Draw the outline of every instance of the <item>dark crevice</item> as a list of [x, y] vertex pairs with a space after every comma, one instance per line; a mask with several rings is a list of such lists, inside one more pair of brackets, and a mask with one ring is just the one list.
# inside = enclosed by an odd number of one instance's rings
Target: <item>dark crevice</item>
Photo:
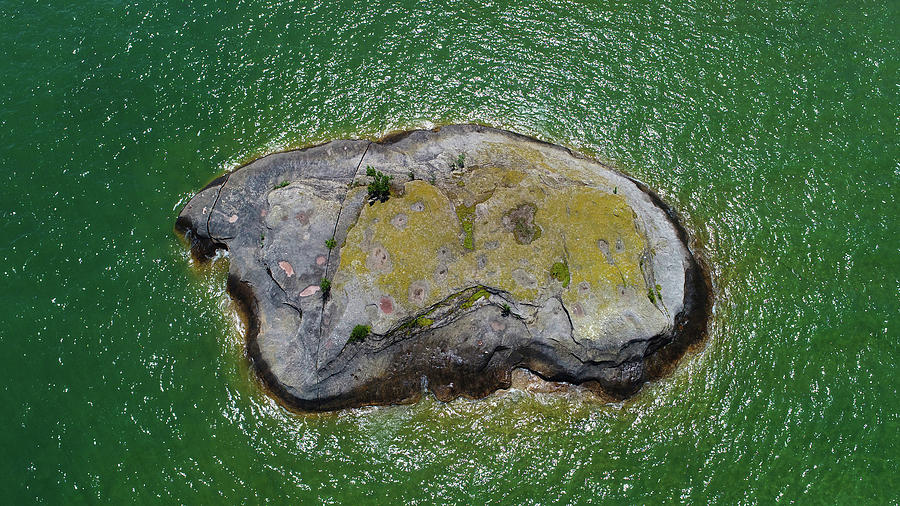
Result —
[[[319, 375], [320, 370], [319, 363], [324, 319], [324, 315], [327, 303], [328, 295], [323, 293], [317, 337], [315, 363], [315, 368], [318, 381], [316, 389], [316, 398], [319, 399], [319, 391], [322, 381]], [[364, 150], [354, 171], [354, 175], [340, 203], [338, 215], [334, 225], [331, 239], [335, 238], [337, 234], [337, 230], [342, 216], [344, 205], [352, 188], [350, 185], [358, 178], [359, 170], [372, 142], [368, 141]], [[328, 279], [329, 269], [331, 265], [331, 256], [334, 249], [340, 247], [337, 245], [329, 249], [326, 257], [324, 279]]]
[[484, 362], [476, 371], [476, 372], [480, 373], [484, 371], [490, 364], [496, 354], [502, 352], [511, 350], [511, 348], [507, 346], [501, 345], [496, 345], [490, 353], [488, 358]]
[[268, 265], [266, 265], [266, 271], [268, 275], [278, 288], [282, 291], [286, 298], [288, 298], [287, 292], [283, 286], [277, 281]]
[[231, 173], [227, 173], [216, 180], [207, 187], [210, 187], [214, 182], [224, 178], [224, 180], [217, 190], [216, 197], [209, 211], [206, 222], [206, 227], [207, 235], [210, 239], [214, 239], [210, 231], [210, 221], [212, 216], [220, 197], [222, 192], [230, 177]]
[[282, 304], [291, 308], [295, 310], [302, 319], [302, 310], [298, 307], [292, 303], [288, 301], [283, 301]]
[[570, 314], [563, 301], [561, 295], [557, 295], [553, 297], [559, 302], [560, 306], [565, 314], [569, 323], [570, 335], [571, 338], [574, 343], [579, 346], [583, 346], [579, 341], [575, 339], [574, 324]]

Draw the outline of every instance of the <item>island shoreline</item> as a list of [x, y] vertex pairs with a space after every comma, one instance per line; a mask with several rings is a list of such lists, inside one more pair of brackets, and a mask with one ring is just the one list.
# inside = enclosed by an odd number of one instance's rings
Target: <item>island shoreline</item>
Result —
[[[654, 206], [661, 209], [677, 232], [678, 238], [689, 252], [690, 264], [685, 270], [684, 307], [675, 317], [675, 327], [669, 332], [651, 337], [641, 367], [641, 375], [637, 380], [603, 384], [592, 380], [579, 383], [577, 378], [551, 374], [527, 363], [531, 360], [541, 363], [537, 357], [524, 357], [519, 367], [526, 369], [546, 381], [563, 382], [584, 387], [606, 398], [621, 400], [633, 397], [647, 381], [655, 381], [669, 374], [691, 347], [705, 340], [712, 307], [712, 281], [702, 253], [695, 240], [682, 223], [677, 212], [645, 184], [582, 153], [522, 134], [506, 132], [520, 139], [566, 150], [570, 155], [596, 163], [628, 179], [650, 198]], [[226, 287], [246, 326], [244, 335], [245, 349], [253, 369], [263, 388], [283, 406], [297, 412], [332, 411], [338, 409], [371, 405], [406, 404], [417, 402], [426, 390], [431, 390], [439, 400], [448, 401], [460, 396], [477, 399], [511, 386], [511, 370], [490, 372], [469, 381], [448, 381], [452, 385], [461, 382], [464, 386], [448, 389], [434, 389], [422, 384], [419, 388], [381, 389], [364, 388], [347, 392], [337, 398], [320, 398], [310, 401], [293, 396], [277, 377], [261, 354], [258, 340], [260, 325], [257, 295], [250, 284], [229, 272]], [[209, 234], [205, 237], [197, 233], [198, 225], [183, 215], [175, 223], [175, 230], [190, 241], [192, 255], [199, 262], [209, 261], [218, 249], [227, 249], [227, 245]], [[391, 133], [373, 143], [389, 145], [423, 130], [418, 129]], [[249, 165], [252, 161], [214, 179], [203, 190], [218, 186], [220, 193], [231, 175]], [[624, 362], [613, 366], [624, 378], [633, 364]], [[392, 378], [396, 382], [410, 385], [416, 383], [416, 378]], [[323, 146], [327, 143], [284, 152], [291, 153]]]

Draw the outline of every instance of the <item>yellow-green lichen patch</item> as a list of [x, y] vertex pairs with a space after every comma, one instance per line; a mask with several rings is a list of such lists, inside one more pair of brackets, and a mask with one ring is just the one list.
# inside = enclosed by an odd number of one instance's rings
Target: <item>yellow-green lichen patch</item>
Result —
[[460, 243], [460, 223], [454, 206], [443, 192], [427, 182], [417, 180], [406, 183], [403, 193], [386, 201], [364, 206], [357, 221], [349, 231], [343, 248], [333, 290], [342, 290], [354, 279], [353, 293], [358, 293], [360, 289], [373, 304], [383, 296], [391, 300], [391, 310], [377, 312], [377, 331], [381, 332], [405, 318], [413, 317], [420, 311], [446, 298], [454, 292], [472, 285], [474, 261], [465, 251]]
[[599, 176], [591, 166], [594, 162], [588, 162], [573, 158], [565, 154], [558, 153], [554, 154], [554, 150], [549, 148], [545, 151], [536, 147], [498, 142], [487, 142], [477, 155], [479, 159], [503, 166], [529, 167], [534, 170], [566, 177], [574, 181], [613, 188], [613, 184], [606, 178]]
[[[577, 331], [580, 316], [600, 317], [621, 306], [627, 293], [659, 295], [646, 288], [639, 261], [647, 248], [645, 238], [635, 225], [636, 215], [621, 196], [534, 171], [524, 172], [477, 166], [462, 176], [465, 186], [452, 184], [439, 188], [420, 180], [407, 182], [403, 193], [383, 203], [364, 207], [356, 224], [349, 230], [334, 285], [350, 277], [356, 278], [365, 292], [387, 296], [393, 300], [393, 314], [381, 314], [381, 325], [409, 318], [418, 325], [429, 319], [421, 311], [468, 287], [478, 287], [460, 306], [469, 309], [480, 299], [490, 294], [483, 286], [506, 291], [518, 301], [535, 303], [549, 296], [561, 295], [565, 304], [573, 306]], [[382, 256], [373, 262], [373, 251]]]
[[426, 327], [431, 325], [435, 322], [433, 320], [424, 316], [421, 316], [416, 319], [416, 324], [420, 327]]
[[641, 269], [641, 259], [647, 247], [645, 238], [635, 225], [636, 216], [622, 196], [587, 187], [572, 187], [553, 194], [535, 218], [541, 225], [554, 224], [554, 232], [558, 233], [565, 248], [565, 257], [570, 276], [570, 285], [562, 294], [563, 302], [571, 307], [577, 308], [576, 315], [588, 316], [588, 318], [574, 318], [575, 330], [579, 338], [591, 338], [595, 336], [592, 325], [624, 305], [639, 303], [639, 298], [624, 300], [632, 294], [648, 293]]
[[507, 187], [512, 187], [520, 184], [525, 177], [524, 173], [520, 171], [510, 170], [503, 170], [500, 182], [501, 185]]
[[478, 284], [499, 288], [507, 291], [520, 301], [536, 301], [542, 291], [547, 290], [546, 267], [555, 259], [563, 256], [563, 250], [551, 240], [547, 240], [538, 232], [541, 228], [532, 222], [527, 241], [516, 241], [515, 226], [508, 216], [510, 211], [525, 206], [535, 213], [546, 196], [546, 190], [535, 176], [519, 172], [513, 175], [520, 183], [509, 187], [500, 184], [503, 178], [513, 172], [496, 169], [483, 169], [474, 172], [483, 179], [481, 184], [494, 184], [489, 197], [476, 205], [474, 228], [477, 232], [477, 242], [474, 257], [483, 259], [482, 264], [476, 263], [476, 277]]
[[[536, 218], [539, 223], [548, 223], [547, 228], [552, 225], [560, 235], [566, 250], [565, 256], [571, 276], [571, 282], [575, 284], [586, 282], [595, 290], [612, 293], [618, 285], [632, 286], [636, 288], [643, 288], [644, 283], [640, 268], [640, 260], [646, 246], [645, 240], [636, 228], [634, 213], [621, 196], [608, 194], [599, 190], [585, 187], [573, 187], [556, 193], [547, 199], [544, 209]], [[601, 240], [616, 245], [610, 253], [614, 263], [608, 263], [599, 244]]]
[[[423, 181], [406, 182], [404, 196], [391, 198], [386, 202], [363, 207], [357, 222], [349, 231], [341, 255], [339, 271], [363, 279], [371, 278], [373, 289], [377, 285], [397, 302], [404, 303], [408, 297], [409, 285], [416, 281], [432, 279], [438, 266], [438, 251], [442, 246], [456, 244], [458, 226], [456, 216], [448, 199], [435, 187]], [[372, 272], [366, 259], [375, 247], [381, 247], [387, 252], [391, 268], [385, 272]], [[439, 299], [439, 294], [427, 294], [423, 299], [424, 306]], [[431, 283], [431, 292], [439, 292], [439, 284]], [[420, 211], [412, 210], [418, 206], [422, 206]]]

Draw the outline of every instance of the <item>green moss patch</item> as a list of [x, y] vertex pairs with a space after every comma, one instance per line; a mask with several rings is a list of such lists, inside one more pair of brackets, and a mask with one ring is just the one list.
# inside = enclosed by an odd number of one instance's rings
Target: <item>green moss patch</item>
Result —
[[485, 298], [490, 296], [490, 294], [485, 288], [481, 288], [476, 291], [463, 303], [461, 307], [465, 309], [471, 308], [479, 299]]
[[552, 265], [550, 271], [550, 275], [555, 279], [561, 282], [564, 288], [568, 287], [570, 283], [570, 274], [568, 265], [564, 262], [557, 262]]
[[363, 340], [370, 334], [371, 330], [370, 326], [360, 324], [355, 326], [351, 332], [349, 342], [354, 342]]
[[474, 232], [475, 210], [475, 206], [468, 206], [460, 205], [456, 207], [456, 212], [465, 235], [463, 245], [466, 248], [470, 250], [474, 250]]

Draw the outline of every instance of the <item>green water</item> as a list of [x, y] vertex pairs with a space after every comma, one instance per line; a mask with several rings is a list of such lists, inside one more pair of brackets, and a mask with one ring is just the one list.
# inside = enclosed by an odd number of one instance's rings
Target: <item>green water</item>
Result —
[[[3, 503], [213, 503], [300, 502], [395, 503], [772, 503], [896, 503], [900, 498], [900, 396], [898, 392], [900, 269], [896, 191], [900, 174], [898, 73], [900, 2], [653, 2], [410, 2], [383, 7], [367, 2], [132, 1], [128, 2], [0, 1], [0, 280], [0, 384], [0, 491]], [[289, 414], [260, 392], [243, 354], [239, 327], [224, 290], [224, 265], [198, 273], [172, 230], [175, 214], [193, 193], [221, 173], [254, 156], [340, 137], [378, 137], [392, 130], [475, 121], [518, 131], [589, 153], [646, 181], [679, 209], [707, 252], [718, 296], [709, 341], [665, 380], [648, 386], [634, 400], [615, 405], [518, 392], [477, 401], [436, 402], [309, 416]]]

